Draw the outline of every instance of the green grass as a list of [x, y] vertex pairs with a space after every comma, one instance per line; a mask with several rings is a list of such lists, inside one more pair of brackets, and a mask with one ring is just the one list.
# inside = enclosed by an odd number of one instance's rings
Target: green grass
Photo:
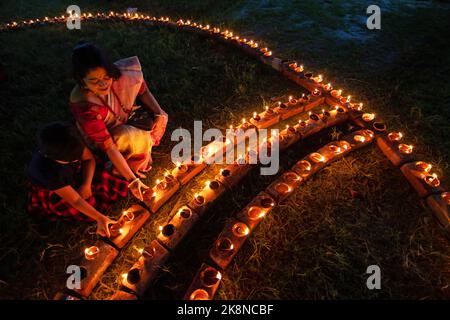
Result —
[[[66, 99], [73, 85], [70, 75], [70, 51], [76, 42], [85, 38], [108, 49], [114, 59], [138, 54], [150, 88], [170, 117], [168, 133], [161, 146], [155, 149], [155, 169], [149, 180], [153, 181], [168, 166], [171, 147], [170, 132], [180, 126], [191, 128], [193, 119], [202, 119], [205, 127], [223, 128], [262, 106], [270, 97], [298, 94], [301, 90], [266, 67], [231, 49], [186, 33], [134, 25], [85, 23], [80, 31], [69, 31], [61, 25], [0, 34], [0, 58], [9, 76], [8, 83], [0, 85], [2, 125], [0, 172], [3, 178], [0, 195], [2, 214], [0, 218], [0, 298], [48, 299], [65, 283], [64, 266], [75, 260], [81, 249], [96, 239], [94, 226], [36, 221], [25, 214], [25, 169], [33, 149], [35, 131], [44, 123], [58, 119], [70, 119]], [[225, 274], [217, 299], [247, 299], [448, 298], [449, 241], [432, 218], [432, 214], [407, 185], [399, 170], [391, 166], [374, 146], [335, 163], [298, 190], [286, 204], [276, 208], [242, 249]], [[391, 128], [400, 128], [424, 160], [432, 161], [441, 176], [449, 176], [449, 81], [448, 11], [436, 6], [415, 11], [401, 3], [395, 5], [393, 11], [382, 13], [382, 31], [364, 31], [356, 17], [364, 15], [367, 3], [359, 1], [224, 1], [217, 5], [210, 1], [128, 1], [110, 4], [100, 1], [94, 6], [117, 10], [133, 5], [156, 14], [190, 18], [232, 28], [236, 32], [262, 40], [282, 57], [295, 58], [363, 101], [368, 109], [382, 114]], [[274, 178], [262, 178], [254, 171], [237, 190], [225, 196], [181, 246], [146, 298], [181, 298], [194, 274], [225, 221], [247, 203]], [[218, 168], [210, 168], [193, 181], [155, 216], [112, 265], [91, 298], [107, 298], [118, 286], [118, 275], [127, 270], [136, 259], [137, 249], [155, 238], [157, 226], [166, 221], [171, 208], [189, 198]], [[34, 0], [0, 3], [0, 22], [20, 17], [31, 18], [62, 13], [70, 1], [50, 1], [37, 5]], [[283, 168], [288, 169], [292, 162], [330, 140], [331, 131], [300, 145], [281, 157]], [[368, 291], [365, 285], [366, 269], [369, 264], [379, 264], [382, 270], [382, 291]], [[337, 37], [335, 30], [350, 31], [360, 29], [360, 38], [346, 41]], [[132, 200], [128, 199], [111, 210], [113, 215]], [[93, 5], [81, 0], [80, 5], [95, 11]], [[358, 192], [358, 197], [352, 198], [350, 190]]]

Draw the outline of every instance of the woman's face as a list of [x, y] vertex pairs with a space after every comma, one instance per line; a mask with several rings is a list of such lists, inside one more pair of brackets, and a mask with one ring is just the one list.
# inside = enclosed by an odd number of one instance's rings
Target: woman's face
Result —
[[89, 71], [83, 79], [85, 85], [89, 90], [98, 95], [105, 95], [109, 94], [113, 79], [107, 74], [106, 70], [102, 67], [98, 67]]

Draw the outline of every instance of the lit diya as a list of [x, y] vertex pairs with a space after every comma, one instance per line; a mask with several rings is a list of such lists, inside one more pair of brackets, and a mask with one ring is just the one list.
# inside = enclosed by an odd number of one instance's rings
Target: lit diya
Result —
[[311, 163], [309, 161], [305, 160], [302, 160], [298, 162], [296, 166], [297, 166], [299, 170], [303, 173], [309, 173], [307, 172], [311, 171]]
[[392, 132], [388, 134], [388, 137], [390, 141], [398, 141], [402, 139], [403, 135], [401, 132]]
[[432, 167], [432, 165], [428, 163], [421, 161], [419, 161], [415, 163], [415, 166], [418, 171], [425, 173], [429, 173], [431, 171]]
[[309, 155], [311, 156], [309, 156], [311, 160], [317, 163], [321, 162], [325, 162], [326, 160], [326, 158], [321, 154], [316, 152], [311, 154]]
[[406, 154], [411, 154], [413, 151], [413, 146], [411, 145], [403, 144], [399, 144], [399, 146], [398, 147], [400, 152]]
[[93, 260], [97, 258], [99, 254], [100, 250], [97, 246], [93, 246], [86, 248], [84, 251], [84, 253], [86, 260]]
[[265, 211], [264, 211], [259, 207], [255, 206], [251, 206], [247, 211], [247, 216], [252, 220], [256, 220], [260, 219], [265, 216]]
[[218, 283], [217, 282], [221, 280], [222, 276], [220, 272], [210, 267], [209, 267], [204, 270], [203, 271], [200, 276], [202, 282], [205, 286], [210, 287], [211, 287]]
[[190, 296], [190, 300], [209, 300], [209, 296], [208, 292], [203, 289], [197, 289], [193, 291]]
[[205, 202], [205, 200], [204, 196], [200, 195], [197, 193], [195, 193], [194, 198], [195, 203], [200, 206], [204, 204]]
[[243, 237], [249, 234], [249, 229], [247, 225], [241, 222], [238, 222], [233, 225], [232, 230], [233, 234], [238, 237]]
[[437, 176], [437, 174], [433, 173], [433, 174], [425, 176], [424, 179], [425, 182], [432, 187], [436, 188], [437, 187], [440, 185], [440, 181]]
[[328, 150], [336, 154], [338, 154], [342, 152], [342, 148], [339, 146], [335, 144], [331, 144], [328, 146]]
[[375, 119], [375, 114], [373, 113], [364, 113], [362, 116], [363, 121], [368, 122], [369, 122]]
[[234, 249], [234, 245], [230, 238], [226, 238], [228, 237], [223, 237], [216, 242], [216, 249], [222, 254], [227, 255], [232, 253]]

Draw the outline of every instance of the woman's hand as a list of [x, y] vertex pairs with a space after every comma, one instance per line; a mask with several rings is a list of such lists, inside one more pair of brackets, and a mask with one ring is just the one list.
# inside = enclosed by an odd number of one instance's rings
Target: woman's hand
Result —
[[129, 188], [133, 195], [138, 199], [142, 201], [143, 201], [143, 194], [145, 190], [149, 189], [149, 187], [143, 183], [142, 182], [139, 178], [134, 179], [129, 185]]
[[97, 234], [99, 234], [101, 236], [109, 238], [110, 236], [109, 224], [114, 224], [117, 222], [111, 219], [106, 216], [103, 216], [97, 220]]
[[80, 194], [81, 198], [86, 199], [90, 198], [92, 195], [92, 193], [91, 184], [82, 184], [78, 189], [78, 193]]

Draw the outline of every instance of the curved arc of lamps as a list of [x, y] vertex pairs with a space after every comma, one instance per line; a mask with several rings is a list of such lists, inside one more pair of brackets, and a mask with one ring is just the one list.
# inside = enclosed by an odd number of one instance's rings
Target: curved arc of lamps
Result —
[[[156, 17], [142, 14], [116, 13], [112, 11], [108, 13], [83, 13], [80, 17], [82, 21], [95, 20], [104, 21], [108, 20], [115, 21], [130, 21], [145, 22], [154, 25], [173, 27], [213, 37], [225, 43], [238, 47], [248, 54], [258, 59], [281, 73], [285, 76], [308, 90], [314, 95], [324, 95], [326, 103], [332, 106], [346, 107], [349, 111], [350, 119], [355, 125], [365, 128], [375, 129], [377, 144], [383, 153], [395, 166], [399, 166], [406, 179], [417, 192], [427, 203], [445, 230], [450, 231], [450, 192], [444, 191], [449, 189], [444, 187], [436, 174], [431, 172], [431, 164], [421, 161], [415, 161], [412, 146], [400, 142], [402, 135], [398, 132], [392, 132], [388, 135], [385, 134], [386, 128], [383, 122], [378, 115], [362, 112], [362, 103], [353, 103], [350, 96], [344, 97], [341, 90], [334, 90], [330, 83], [325, 84], [321, 75], [315, 76], [310, 72], [306, 72], [303, 66], [294, 61], [283, 60], [273, 56], [272, 51], [267, 48], [260, 48], [256, 41], [239, 37], [231, 31], [200, 24], [189, 20], [185, 21], [181, 19], [175, 22], [171, 21], [168, 17]], [[63, 15], [50, 18], [46, 17], [12, 22], [0, 25], [0, 31], [6, 31], [19, 30], [26, 27], [44, 26], [59, 23], [63, 23], [75, 17]], [[113, 254], [105, 258], [114, 260], [115, 256]]]

